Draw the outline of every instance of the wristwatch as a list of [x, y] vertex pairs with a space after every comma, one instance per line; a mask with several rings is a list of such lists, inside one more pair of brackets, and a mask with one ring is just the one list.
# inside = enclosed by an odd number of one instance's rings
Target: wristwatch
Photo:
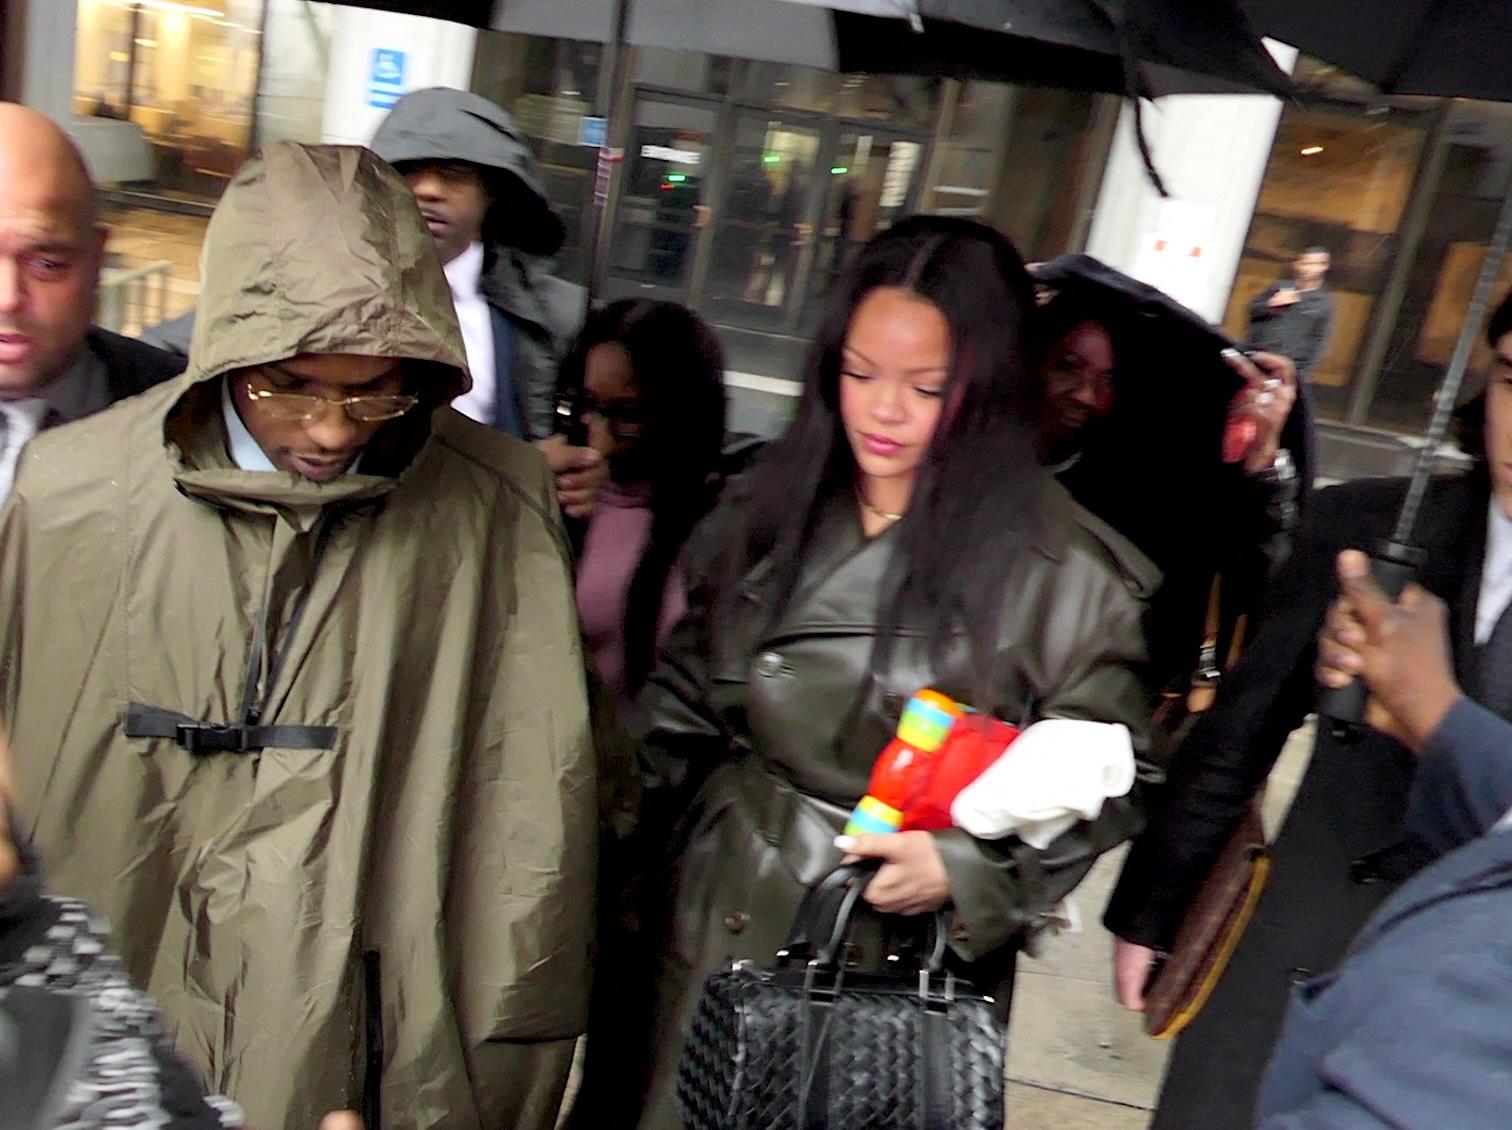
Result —
[[1296, 479], [1297, 475], [1296, 466], [1287, 448], [1278, 448], [1271, 466], [1252, 473], [1252, 477], [1261, 483], [1276, 486], [1288, 483]]

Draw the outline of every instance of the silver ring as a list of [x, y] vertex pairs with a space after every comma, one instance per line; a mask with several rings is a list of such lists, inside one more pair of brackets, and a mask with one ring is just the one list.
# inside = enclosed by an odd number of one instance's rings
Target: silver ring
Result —
[[1268, 407], [1275, 399], [1275, 395], [1269, 391], [1262, 391], [1256, 395], [1254, 402], [1257, 407]]
[[1284, 382], [1278, 378], [1267, 378], [1263, 383], [1263, 388], [1272, 390], [1280, 388]]

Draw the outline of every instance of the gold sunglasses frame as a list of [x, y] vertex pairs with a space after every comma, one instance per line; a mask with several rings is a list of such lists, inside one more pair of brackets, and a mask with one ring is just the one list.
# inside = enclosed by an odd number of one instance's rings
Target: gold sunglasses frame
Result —
[[[245, 385], [248, 397], [252, 404], [273, 418], [291, 421], [309, 422], [315, 420], [324, 412], [333, 408], [340, 408], [351, 422], [364, 424], [386, 422], [401, 417], [413, 409], [419, 402], [419, 397], [403, 394], [367, 395], [333, 399], [300, 393], [291, 393], [257, 388], [248, 380]], [[403, 406], [388, 414], [369, 418], [358, 417], [352, 413], [351, 406], [374, 401], [403, 402]], [[300, 414], [280, 414], [273, 406], [280, 403], [288, 403], [295, 400], [316, 405], [310, 411]]]

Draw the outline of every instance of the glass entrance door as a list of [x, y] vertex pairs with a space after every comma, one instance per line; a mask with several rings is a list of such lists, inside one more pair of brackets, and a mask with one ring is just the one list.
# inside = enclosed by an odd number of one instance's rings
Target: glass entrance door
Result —
[[643, 95], [636, 100], [635, 117], [626, 148], [622, 192], [616, 212], [606, 290], [610, 298], [638, 295], [688, 303], [697, 242], [704, 220], [718, 114], [716, 107], [698, 101]]
[[711, 266], [704, 296], [706, 308], [720, 323], [771, 332], [809, 336], [817, 322], [824, 294], [861, 244], [916, 206], [924, 170], [924, 137], [849, 123], [769, 114], [766, 110], [749, 109], [738, 111], [723, 202], [715, 218]]
[[713, 319], [724, 324], [776, 332], [785, 331], [803, 273], [811, 257], [822, 137], [820, 124], [802, 116], [773, 116], [762, 110], [746, 109], [736, 112], [724, 196], [714, 220], [711, 258], [703, 305]]
[[827, 152], [826, 175], [821, 180], [819, 220], [816, 226], [814, 262], [797, 305], [796, 333], [809, 338], [816, 331], [826, 295], [862, 244], [916, 207], [924, 169], [924, 139], [841, 123]]

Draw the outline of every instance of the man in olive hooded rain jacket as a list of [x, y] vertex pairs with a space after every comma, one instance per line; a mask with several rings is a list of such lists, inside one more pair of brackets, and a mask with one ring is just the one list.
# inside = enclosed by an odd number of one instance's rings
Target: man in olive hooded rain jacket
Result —
[[178, 1049], [261, 1130], [312, 1127], [328, 1109], [361, 1105], [385, 1127], [551, 1127], [584, 1013], [593, 894], [594, 798], [583, 675], [566, 555], [549, 474], [539, 453], [444, 406], [468, 387], [461, 337], [432, 240], [404, 181], [366, 149], [276, 143], [236, 174], [211, 222], [204, 251], [201, 314], [185, 376], [92, 419], [41, 436], [27, 449], [0, 535], [0, 709], [12, 724], [24, 817], [58, 887], [90, 900], [113, 921], [129, 972], [164, 1005]]

